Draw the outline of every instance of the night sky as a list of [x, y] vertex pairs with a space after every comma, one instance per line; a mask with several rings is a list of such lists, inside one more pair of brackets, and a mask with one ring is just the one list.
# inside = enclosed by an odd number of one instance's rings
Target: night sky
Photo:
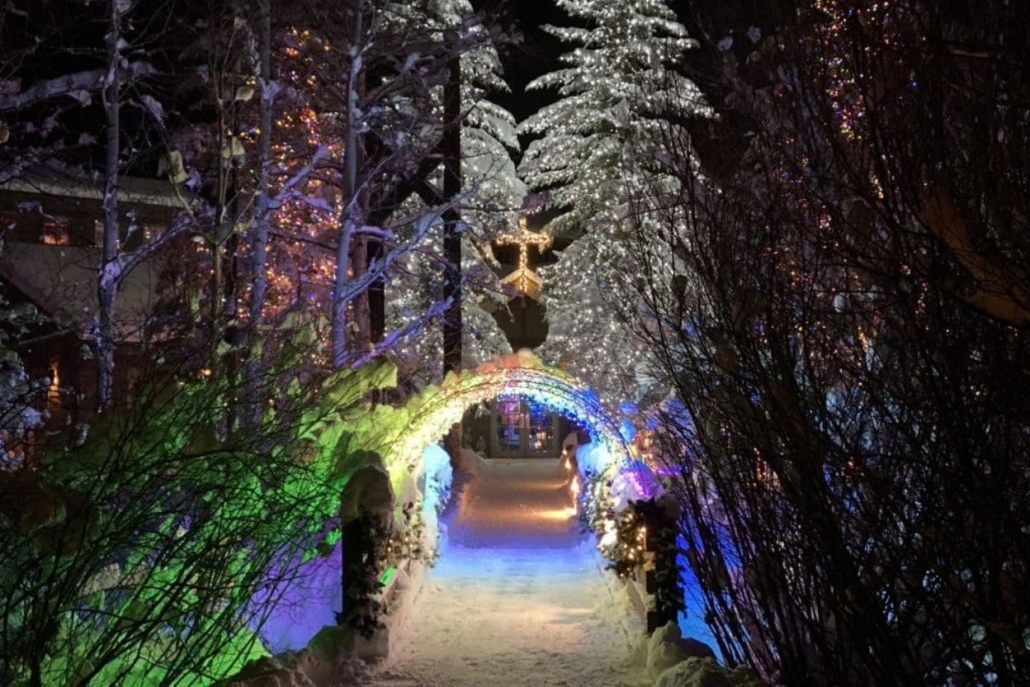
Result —
[[[536, 77], [553, 71], [560, 66], [559, 56], [570, 50], [570, 46], [564, 45], [558, 39], [543, 31], [540, 27], [548, 24], [565, 27], [577, 25], [580, 21], [567, 15], [557, 4], [556, 0], [472, 0], [473, 7], [481, 11], [498, 15], [502, 25], [514, 25], [523, 38], [518, 45], [503, 47], [501, 52], [505, 70], [505, 77], [512, 90], [511, 94], [492, 94], [491, 99], [508, 109], [520, 122], [554, 99], [555, 95], [546, 91], [525, 92], [525, 86]], [[674, 1], [668, 3], [689, 26], [685, 0]]]
[[505, 77], [512, 89], [511, 94], [496, 94], [490, 97], [509, 110], [519, 122], [531, 115], [544, 104], [553, 100], [553, 94], [539, 91], [525, 92], [525, 87], [532, 79], [554, 70], [558, 65], [557, 57], [565, 51], [560, 41], [538, 28], [547, 24], [567, 26], [574, 22], [551, 0], [512, 0], [506, 3], [499, 3], [495, 0], [480, 0], [472, 2], [476, 8], [489, 12], [499, 12], [502, 23], [514, 24], [524, 39], [517, 45], [505, 47], [502, 51], [502, 57], [505, 67]]

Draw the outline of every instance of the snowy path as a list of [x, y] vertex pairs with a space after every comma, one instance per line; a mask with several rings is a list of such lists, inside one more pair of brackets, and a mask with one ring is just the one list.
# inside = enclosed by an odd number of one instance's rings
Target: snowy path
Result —
[[636, 687], [647, 683], [639, 668], [629, 663], [631, 641], [626, 628], [634, 628], [636, 637], [642, 636], [643, 627], [613, 595], [601, 572], [603, 565], [589, 537], [580, 533], [563, 471], [556, 460], [491, 460], [480, 466], [479, 479], [470, 485], [464, 507], [451, 518], [448, 541], [443, 545], [440, 559], [429, 574], [387, 663], [380, 668], [373, 684], [381, 686], [466, 687], [560, 686], [565, 687]]

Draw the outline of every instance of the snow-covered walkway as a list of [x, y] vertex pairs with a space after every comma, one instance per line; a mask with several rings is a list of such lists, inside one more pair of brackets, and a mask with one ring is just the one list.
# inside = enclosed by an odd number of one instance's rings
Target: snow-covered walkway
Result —
[[644, 633], [639, 621], [613, 593], [615, 586], [602, 575], [603, 565], [590, 535], [580, 533], [565, 473], [556, 460], [526, 460], [491, 460], [480, 463], [478, 479], [469, 485], [461, 506], [448, 520], [448, 531], [437, 565], [430, 570], [405, 626], [396, 629], [396, 641], [389, 660], [377, 671], [374, 684], [427, 687], [512, 687], [516, 686], [631, 687], [647, 684], [641, 667], [630, 662], [631, 646]]

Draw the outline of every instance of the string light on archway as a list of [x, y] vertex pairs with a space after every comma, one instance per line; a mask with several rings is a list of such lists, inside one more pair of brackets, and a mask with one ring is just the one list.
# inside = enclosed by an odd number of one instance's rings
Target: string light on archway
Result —
[[606, 459], [601, 476], [612, 477], [617, 471], [632, 484], [638, 498], [653, 496], [656, 489], [652, 475], [636, 454], [636, 447], [621, 434], [617, 423], [609, 417], [596, 393], [562, 370], [544, 365], [529, 351], [521, 351], [515, 355], [498, 357], [469, 372], [449, 376], [441, 386], [427, 390], [413, 405], [407, 428], [385, 457], [387, 466], [393, 472], [403, 469], [415, 470], [426, 446], [437, 443], [472, 405], [499, 397], [525, 397], [576, 421], [585, 428]]

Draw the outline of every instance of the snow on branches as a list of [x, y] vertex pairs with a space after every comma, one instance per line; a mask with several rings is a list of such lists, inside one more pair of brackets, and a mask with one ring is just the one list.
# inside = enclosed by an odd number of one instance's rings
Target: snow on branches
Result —
[[607, 397], [636, 400], [646, 389], [647, 357], [621, 315], [633, 307], [626, 256], [647, 229], [650, 204], [657, 183], [666, 183], [655, 162], [670, 155], [662, 146], [663, 134], [690, 118], [711, 116], [696, 85], [678, 72], [684, 52], [695, 45], [670, 8], [660, 0], [625, 3], [618, 0], [559, 0], [558, 4], [582, 26], [545, 28], [572, 49], [561, 58], [566, 66], [532, 81], [530, 89], [554, 89], [560, 97], [520, 124], [520, 133], [538, 136], [528, 146], [519, 169], [530, 188], [548, 192], [550, 209], [557, 215], [549, 224], [554, 233], [580, 238], [561, 254], [558, 264], [540, 271], [550, 284], [544, 296], [551, 333], [540, 354], [549, 361], [568, 365]]

